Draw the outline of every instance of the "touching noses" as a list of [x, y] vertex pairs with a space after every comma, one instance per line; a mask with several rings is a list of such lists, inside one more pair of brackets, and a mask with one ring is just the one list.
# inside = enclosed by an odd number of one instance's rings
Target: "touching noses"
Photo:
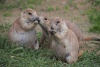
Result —
[[39, 23], [40, 21], [39, 17], [38, 16], [36, 19]]

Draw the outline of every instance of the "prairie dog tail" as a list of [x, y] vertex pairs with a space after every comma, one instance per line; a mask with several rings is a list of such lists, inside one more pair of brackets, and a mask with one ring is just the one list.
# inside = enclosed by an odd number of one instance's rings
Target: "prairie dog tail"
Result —
[[87, 37], [83, 38], [83, 41], [100, 41], [100, 38], [92, 37]]

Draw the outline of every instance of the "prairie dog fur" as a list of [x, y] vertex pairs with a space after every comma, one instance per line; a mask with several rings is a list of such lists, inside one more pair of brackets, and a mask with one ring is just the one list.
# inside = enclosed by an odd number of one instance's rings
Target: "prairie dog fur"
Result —
[[50, 19], [48, 19], [48, 18], [43, 16], [39, 16], [39, 20], [40, 20], [39, 24], [42, 28], [42, 35], [40, 45], [41, 46], [44, 48], [50, 48], [51, 43], [51, 39], [50, 39], [48, 30], [49, 28], [50, 23]]
[[35, 27], [37, 26], [38, 20], [37, 22], [38, 17], [37, 13], [35, 13], [37, 12], [29, 8], [26, 9], [21, 12], [21, 13], [20, 17], [17, 19], [15, 21], [12, 25], [9, 31], [8, 38], [9, 36], [10, 41], [15, 43], [19, 46], [22, 46], [34, 49], [38, 50], [37, 49], [39, 48], [39, 44], [36, 36], [36, 32]]
[[70, 64], [73, 63], [75, 63], [77, 61], [79, 52], [79, 44], [77, 36], [75, 35], [73, 31], [68, 28], [65, 21], [62, 19], [57, 17], [55, 18], [51, 21], [49, 31], [52, 39], [52, 43], [51, 47], [54, 52], [56, 56], [57, 58], [58, 56], [58, 59], [65, 61]]

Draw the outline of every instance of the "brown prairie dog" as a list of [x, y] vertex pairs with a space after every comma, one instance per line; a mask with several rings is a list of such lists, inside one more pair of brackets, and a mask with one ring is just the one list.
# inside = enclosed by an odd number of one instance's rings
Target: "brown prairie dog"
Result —
[[20, 17], [17, 19], [15, 21], [12, 25], [9, 31], [9, 34], [8, 34], [10, 41], [15, 43], [19, 46], [22, 46], [34, 49], [38, 50], [37, 49], [39, 48], [39, 44], [36, 36], [36, 32], [35, 27], [37, 26], [38, 20], [37, 22], [38, 17], [37, 13], [35, 13], [37, 12], [29, 8], [26, 9], [21, 12], [21, 13]]
[[57, 57], [59, 57], [57, 58], [63, 61], [67, 61], [66, 62], [71, 64], [72, 63], [76, 62], [77, 61], [79, 52], [78, 53], [79, 49], [79, 44], [77, 36], [75, 35], [73, 31], [72, 31], [67, 27], [66, 23], [63, 19], [56, 17], [58, 18], [55, 18], [51, 21], [49, 29], [50, 34], [52, 39], [52, 43], [51, 47], [54, 52], [56, 56]]
[[41, 43], [40, 47], [41, 46], [44, 48], [50, 48], [51, 42], [51, 40], [49, 36], [48, 30], [50, 22], [50, 18], [49, 20], [48, 18], [43, 16], [39, 16], [39, 20], [40, 20], [39, 24], [42, 28], [42, 35], [40, 45]]

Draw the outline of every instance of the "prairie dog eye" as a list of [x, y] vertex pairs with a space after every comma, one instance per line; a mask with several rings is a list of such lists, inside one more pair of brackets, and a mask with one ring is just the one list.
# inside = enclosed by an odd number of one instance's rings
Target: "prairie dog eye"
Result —
[[47, 20], [47, 18], [44, 18], [44, 20]]
[[58, 22], [57, 20], [56, 25], [61, 22], [59, 20]]
[[27, 23], [29, 23], [28, 21]]
[[51, 27], [52, 30], [55, 28]]
[[57, 21], [57, 23], [60, 23], [60, 21]]
[[30, 15], [32, 15], [32, 13], [27, 13]]

